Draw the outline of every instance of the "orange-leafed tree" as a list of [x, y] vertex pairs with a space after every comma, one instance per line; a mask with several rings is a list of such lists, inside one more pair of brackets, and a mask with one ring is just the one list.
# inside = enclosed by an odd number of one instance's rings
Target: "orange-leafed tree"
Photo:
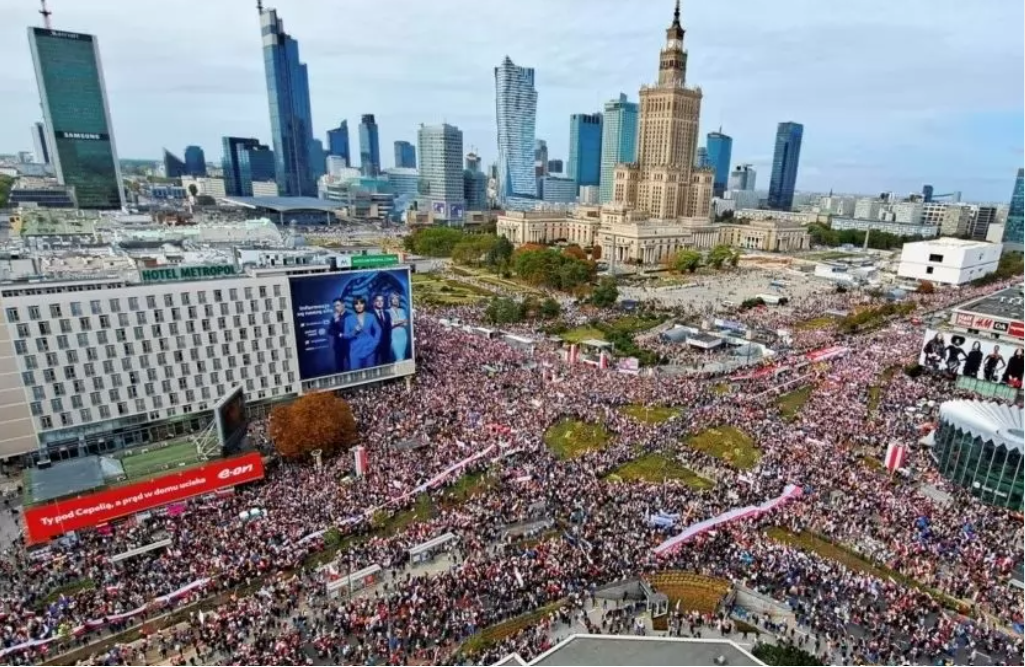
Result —
[[330, 392], [303, 395], [290, 404], [278, 406], [273, 409], [269, 422], [269, 434], [276, 449], [285, 458], [303, 458], [319, 448], [325, 455], [350, 448], [359, 438], [355, 419], [348, 403]]
[[917, 292], [924, 294], [933, 294], [936, 290], [934, 283], [928, 280], [921, 280], [917, 287]]
[[599, 245], [594, 245], [591, 249], [591, 257], [593, 261], [599, 261], [602, 257], [602, 247]]
[[588, 259], [587, 253], [577, 244], [572, 244], [563, 249], [563, 254], [570, 257], [583, 261]]

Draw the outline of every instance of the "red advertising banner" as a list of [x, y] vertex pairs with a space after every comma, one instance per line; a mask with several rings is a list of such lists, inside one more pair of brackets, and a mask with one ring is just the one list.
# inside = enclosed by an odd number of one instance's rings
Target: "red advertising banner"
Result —
[[96, 526], [122, 517], [241, 484], [264, 478], [264, 469], [261, 456], [256, 452], [216, 461], [182, 471], [73, 498], [24, 509], [27, 544], [34, 544], [50, 540], [68, 532]]

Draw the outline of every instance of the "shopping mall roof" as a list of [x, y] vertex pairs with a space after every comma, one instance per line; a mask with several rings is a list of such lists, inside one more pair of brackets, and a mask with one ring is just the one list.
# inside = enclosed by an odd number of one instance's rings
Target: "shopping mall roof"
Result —
[[328, 212], [336, 211], [341, 207], [339, 202], [315, 197], [249, 197], [233, 196], [220, 198], [220, 201], [248, 208], [268, 210], [279, 213], [285, 213], [310, 210]]
[[940, 417], [942, 421], [955, 425], [983, 441], [991, 441], [996, 445], [1002, 445], [1010, 451], [1015, 450], [1025, 453], [1023, 421], [1025, 413], [1021, 407], [992, 402], [969, 400], [955, 400], [943, 403], [940, 408]]
[[1022, 286], [1009, 287], [976, 300], [968, 302], [956, 307], [955, 310], [962, 312], [969, 312], [991, 317], [1019, 320], [1022, 316], [1025, 300]]
[[571, 636], [531, 661], [529, 665], [578, 666], [646, 665], [658, 667], [667, 666], [755, 665], [765, 664], [730, 640], [681, 638], [596, 635], [580, 634]]

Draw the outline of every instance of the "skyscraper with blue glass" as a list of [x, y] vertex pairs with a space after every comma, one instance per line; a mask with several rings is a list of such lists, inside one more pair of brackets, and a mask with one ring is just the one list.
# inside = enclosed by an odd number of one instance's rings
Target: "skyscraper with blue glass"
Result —
[[778, 126], [767, 202], [768, 208], [778, 210], [792, 210], [803, 135], [803, 125], [793, 122], [781, 122]]
[[329, 156], [336, 156], [344, 158], [346, 166], [351, 166], [351, 159], [349, 135], [348, 125], [346, 120], [342, 120], [337, 128], [333, 128], [327, 132], [328, 145], [327, 150]]
[[279, 19], [275, 9], [264, 9], [258, 4], [259, 8], [273, 147], [276, 162], [275, 171], [279, 195], [284, 196], [317, 196], [317, 188], [313, 165], [313, 140], [311, 110], [307, 66], [300, 61], [298, 42], [286, 32], [283, 21]]
[[359, 128], [360, 157], [361, 161], [360, 168], [364, 176], [374, 177], [381, 173], [381, 165], [378, 127], [374, 114], [363, 114]]
[[1022, 252], [1025, 247], [1025, 211], [1025, 202], [1023, 198], [1025, 194], [1025, 184], [1022, 179], [1025, 175], [1025, 169], [1019, 168], [1017, 174], [1009, 207], [1003, 238], [1003, 243], [1006, 250]]
[[207, 173], [205, 155], [203, 150], [200, 146], [194, 145], [190, 145], [185, 148], [184, 157], [186, 168], [186, 173], [191, 176], [206, 176]]
[[396, 168], [417, 168], [416, 147], [409, 142], [400, 140], [394, 142], [394, 160]]
[[567, 177], [576, 181], [578, 189], [582, 186], [599, 186], [601, 170], [603, 118], [602, 113], [571, 115], [569, 159]]
[[617, 164], [634, 162], [637, 158], [637, 144], [639, 113], [639, 104], [628, 101], [626, 94], [621, 93], [617, 99], [607, 102], [604, 107], [601, 158], [599, 199], [602, 204], [613, 201], [614, 170]]
[[228, 196], [253, 196], [253, 181], [275, 181], [276, 159], [275, 152], [254, 138], [225, 137], [222, 139], [223, 151], [222, 167], [225, 191]]
[[73, 187], [79, 208], [102, 209], [121, 208], [124, 204], [124, 195], [97, 40], [91, 35], [33, 27], [27, 29], [46, 131], [46, 143], [60, 184]]
[[726, 189], [730, 172], [732, 145], [732, 138], [720, 132], [710, 132], [706, 138], [707, 157], [709, 164], [715, 171], [713, 182], [713, 196], [722, 197]]
[[534, 166], [534, 158], [537, 99], [534, 68], [517, 67], [507, 55], [499, 67], [494, 68], [496, 91], [496, 112], [498, 147], [498, 199], [510, 209], [531, 207], [537, 198], [537, 183]]

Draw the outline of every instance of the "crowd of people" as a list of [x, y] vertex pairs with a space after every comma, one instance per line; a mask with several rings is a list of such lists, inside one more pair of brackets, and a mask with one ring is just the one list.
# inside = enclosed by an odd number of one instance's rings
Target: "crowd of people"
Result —
[[[206, 664], [401, 664], [492, 663], [513, 650], [528, 659], [550, 646], [552, 617], [543, 619], [504, 641], [471, 655], [456, 650], [466, 638], [498, 622], [564, 599], [572, 611], [604, 584], [667, 569], [692, 571], [733, 581], [790, 605], [802, 630], [806, 649], [832, 662], [927, 664], [981, 647], [995, 662], [1020, 663], [1023, 641], [1001, 629], [1022, 621], [1021, 597], [1006, 584], [1011, 568], [1022, 561], [1022, 523], [1006, 511], [983, 505], [931, 473], [926, 454], [912, 448], [909, 465], [918, 476], [891, 476], [864, 461], [881, 457], [889, 441], [916, 442], [921, 424], [934, 418], [935, 403], [955, 393], [943, 379], [893, 374], [875, 402], [867, 399], [885, 371], [913, 360], [920, 347], [921, 329], [899, 319], [870, 334], [838, 340], [831, 331], [797, 335], [789, 353], [795, 356], [827, 341], [848, 347], [846, 356], [739, 383], [723, 394], [723, 378], [636, 376], [566, 362], [553, 344], [539, 340], [532, 352], [439, 324], [454, 310], [419, 309], [414, 324], [419, 369], [410, 389], [398, 383], [353, 390], [349, 396], [371, 464], [366, 475], [354, 478], [351, 455], [310, 463], [271, 465], [266, 479], [227, 495], [190, 502], [183, 514], [128, 521], [38, 550], [11, 549], [0, 562], [0, 662], [28, 665], [192, 601], [221, 594], [223, 603], [140, 645], [117, 644], [90, 657], [92, 664], [141, 664], [155, 651], [165, 660]], [[802, 486], [803, 498], [757, 521], [734, 524], [659, 558], [651, 549], [682, 527], [778, 495], [787, 483]], [[768, 525], [819, 534], [901, 574], [902, 581], [874, 576], [766, 536]], [[640, 453], [662, 453], [717, 483], [709, 490], [669, 481], [619, 483], [608, 475]], [[749, 471], [681, 444], [685, 437], [724, 424], [752, 435], [762, 455]], [[567, 417], [599, 425], [611, 435], [608, 447], [568, 459], [555, 457], [542, 438], [550, 426]], [[830, 307], [856, 307], [864, 294], [794, 303], [782, 315], [752, 310], [738, 317], [750, 326], [781, 328]], [[450, 566], [429, 576], [408, 569], [409, 549], [448, 532], [458, 537]], [[386, 585], [367, 595], [332, 597], [325, 592], [329, 578], [377, 564], [384, 568]], [[506, 544], [505, 527], [548, 518], [561, 528], [523, 546]], [[628, 404], [679, 406], [682, 415], [654, 425], [633, 418], [618, 408]], [[782, 416], [775, 399], [787, 387], [812, 386], [811, 398], [793, 419]], [[921, 310], [936, 309], [974, 295], [968, 291], [915, 295]], [[111, 556], [170, 537], [171, 546], [114, 562]], [[315, 555], [341, 541], [336, 563], [326, 568], [308, 567]], [[680, 516], [670, 531], [648, 521], [655, 509]], [[964, 601], [973, 619], [943, 608], [940, 595]], [[469, 494], [457, 497], [455, 483], [467, 475], [483, 481]], [[251, 439], [268, 448], [265, 423], [252, 423]], [[432, 510], [413, 521], [392, 521], [425, 504]], [[922, 489], [926, 482], [954, 499], [945, 503]], [[451, 473], [435, 487], [413, 492], [448, 469]], [[480, 312], [463, 307], [457, 315], [471, 322]], [[487, 452], [456, 470], [453, 464]]]

